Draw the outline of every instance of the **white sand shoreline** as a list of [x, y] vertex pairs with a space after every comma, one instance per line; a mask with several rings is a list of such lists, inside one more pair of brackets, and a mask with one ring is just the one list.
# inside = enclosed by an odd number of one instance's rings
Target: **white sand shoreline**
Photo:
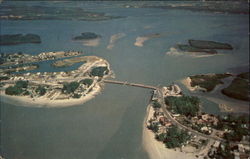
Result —
[[186, 153], [178, 151], [179, 150], [175, 151], [174, 149], [167, 149], [163, 143], [156, 140], [155, 137], [154, 133], [148, 129], [147, 130], [146, 123], [147, 121], [153, 113], [153, 109], [150, 105], [147, 107], [147, 111], [143, 122], [142, 142], [143, 147], [147, 153], [150, 159], [188, 159], [192, 159], [196, 158], [194, 154], [192, 153]]
[[43, 97], [35, 98], [34, 97], [35, 101], [31, 98], [26, 96], [14, 96], [6, 95], [5, 92], [1, 91], [0, 98], [1, 98], [1, 102], [3, 101], [10, 104], [17, 105], [21, 105], [25, 107], [31, 107], [42, 108], [40, 107], [53, 108], [66, 107], [78, 105], [85, 103], [93, 98], [100, 93], [102, 89], [100, 85], [98, 84], [93, 87], [92, 91], [87, 94], [87, 95], [82, 97], [78, 99], [70, 98], [71, 99], [57, 100], [51, 100], [48, 98]]

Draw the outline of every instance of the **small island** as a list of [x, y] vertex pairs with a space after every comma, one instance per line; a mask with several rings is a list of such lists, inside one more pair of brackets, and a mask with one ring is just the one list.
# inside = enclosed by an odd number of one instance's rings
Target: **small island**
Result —
[[213, 41], [201, 40], [190, 40], [192, 39], [188, 40], [188, 44], [177, 44], [174, 48], [175, 50], [186, 53], [198, 53], [213, 54], [217, 54], [218, 52], [218, 50], [232, 50], [233, 48], [230, 44], [218, 42]]
[[101, 35], [96, 34], [91, 32], [86, 32], [82, 33], [80, 34], [82, 35], [74, 37], [73, 40], [77, 40], [75, 41], [82, 40], [93, 40], [99, 38], [101, 38]]
[[12, 45], [28, 43], [41, 43], [41, 39], [39, 35], [33, 34], [6, 34], [4, 35], [0, 35], [0, 45]]
[[[99, 57], [95, 56], [83, 56], [79, 57], [75, 57], [67, 59], [56, 61], [53, 64], [54, 67], [64, 67], [72, 65], [76, 63], [83, 62], [83, 64], [77, 69], [72, 71], [64, 72], [39, 72], [35, 73], [13, 74], [0, 73], [0, 78], [1, 96], [12, 99], [12, 101], [17, 101], [26, 103], [26, 105], [35, 106], [37, 103], [37, 106], [56, 107], [60, 107], [84, 103], [94, 97], [101, 90], [103, 83], [102, 81], [111, 74], [109, 63], [105, 60]], [[30, 58], [31, 62], [33, 58]]]

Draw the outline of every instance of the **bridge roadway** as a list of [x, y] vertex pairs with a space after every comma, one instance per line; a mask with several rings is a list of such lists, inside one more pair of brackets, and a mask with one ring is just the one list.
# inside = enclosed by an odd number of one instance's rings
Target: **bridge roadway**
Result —
[[199, 132], [182, 124], [173, 118], [168, 110], [166, 109], [167, 107], [165, 103], [164, 97], [162, 91], [163, 93], [162, 88], [160, 88], [152, 86], [140, 84], [124, 82], [122, 81], [104, 80], [105, 83], [109, 83], [116, 84], [132, 86], [146, 88], [157, 90], [158, 92], [159, 101], [161, 105], [162, 110], [165, 115], [172, 123], [173, 124], [184, 130], [188, 131], [195, 135], [205, 137], [203, 138], [215, 140], [219, 141], [224, 142], [225, 140], [216, 136], [211, 135], [207, 135]]
[[179, 127], [180, 128], [188, 131], [195, 135], [204, 137], [205, 138], [215, 140], [222, 141], [226, 141], [223, 139], [215, 136], [209, 135], [204, 134], [197, 131], [182, 124], [173, 118], [170, 113], [166, 108], [167, 108], [167, 104], [166, 106], [165, 102], [162, 92], [161, 88], [158, 88], [157, 90], [159, 94], [160, 98], [159, 97], [159, 102], [161, 105], [161, 109], [162, 107], [163, 112], [165, 115], [172, 123], [173, 124]]
[[126, 85], [130, 86], [139, 87], [150, 89], [156, 90], [158, 88], [153, 86], [141, 84], [135, 83], [131, 83], [124, 81], [126, 82], [122, 81], [108, 80], [102, 80], [106, 83], [110, 83], [115, 84]]

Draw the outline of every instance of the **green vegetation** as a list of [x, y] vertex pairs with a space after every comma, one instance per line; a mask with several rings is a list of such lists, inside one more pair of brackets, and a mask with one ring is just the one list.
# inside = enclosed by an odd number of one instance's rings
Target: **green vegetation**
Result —
[[81, 96], [81, 94], [78, 94], [74, 93], [72, 97], [75, 98], [80, 98]]
[[243, 73], [238, 75], [226, 89], [225, 87], [222, 91], [222, 93], [230, 97], [241, 100], [250, 101], [249, 90], [249, 72], [245, 73]]
[[150, 124], [147, 128], [151, 130], [155, 133], [157, 133], [159, 129], [158, 123], [152, 122], [150, 122]]
[[20, 95], [25, 92], [26, 92], [26, 89], [28, 85], [28, 81], [23, 81], [19, 80], [21, 81], [17, 81], [14, 86], [8, 86], [10, 87], [6, 88], [5, 93], [9, 95]]
[[184, 96], [178, 97], [168, 96], [170, 97], [166, 97], [165, 100], [166, 104], [170, 106], [172, 110], [176, 113], [185, 115], [186, 116], [193, 116], [197, 115], [197, 114], [199, 110], [200, 101], [198, 97], [190, 96]]
[[180, 50], [188, 52], [203, 52], [212, 54], [216, 54], [218, 52], [216, 50], [208, 49], [202, 49], [194, 47], [187, 45], [182, 45], [178, 44], [177, 46]]
[[161, 106], [161, 104], [157, 101], [153, 101], [152, 104], [153, 108], [160, 108]]
[[93, 80], [91, 79], [84, 79], [79, 82], [85, 85], [90, 86], [93, 82]]
[[232, 154], [232, 150], [229, 143], [228, 142], [226, 143], [221, 144], [224, 146], [222, 147], [223, 146], [218, 146], [220, 147], [216, 150], [215, 154], [211, 155], [209, 155], [210, 158], [227, 159], [233, 159], [235, 158], [233, 152]]
[[0, 76], [0, 81], [3, 80], [8, 80], [11, 79], [7, 76]]
[[196, 48], [205, 49], [225, 49], [232, 50], [233, 48], [230, 44], [217, 42], [212, 41], [200, 40], [188, 40], [188, 41], [190, 45], [191, 46]]
[[15, 86], [17, 86], [19, 88], [27, 88], [28, 85], [28, 81], [24, 81], [20, 80], [16, 82]]
[[242, 116], [237, 116], [229, 114], [223, 117], [220, 117], [219, 115], [218, 119], [219, 121], [217, 127], [214, 128], [221, 130], [226, 130], [224, 129], [230, 130], [230, 131], [224, 134], [224, 138], [229, 141], [240, 141], [244, 135], [250, 135], [249, 130], [249, 120], [248, 116], [240, 115]]
[[82, 33], [80, 34], [82, 35], [74, 37], [73, 40], [90, 40], [98, 38], [102, 37], [101, 36], [91, 32], [86, 32]]
[[191, 138], [186, 131], [179, 129], [175, 126], [172, 127], [168, 129], [167, 128], [167, 133], [162, 133], [158, 135], [156, 135], [156, 139], [160, 141], [164, 142], [167, 148], [173, 148], [180, 147], [187, 142]]
[[108, 70], [109, 71], [107, 67], [96, 67], [94, 68], [93, 68], [90, 74], [93, 76], [97, 76], [102, 77], [107, 74], [108, 74]]
[[0, 35], [0, 45], [12, 45], [24, 43], [41, 43], [41, 41], [40, 36], [39, 36], [35, 34], [25, 34], [27, 35], [17, 34], [9, 35], [5, 34], [7, 35]]
[[23, 91], [23, 90], [15, 86], [8, 86], [10, 87], [6, 88], [5, 93], [9, 95], [19, 95], [24, 92]]
[[246, 73], [242, 73], [238, 75], [237, 76], [237, 77], [249, 80], [249, 72], [244, 72]]
[[39, 94], [41, 96], [43, 96], [46, 92], [46, 90], [44, 86], [40, 86], [40, 85], [36, 88], [35, 92]]
[[79, 87], [79, 83], [77, 82], [73, 82], [69, 83], [64, 83], [63, 86], [62, 92], [67, 94], [74, 93], [75, 90]]
[[200, 75], [190, 76], [191, 80], [191, 85], [192, 87], [197, 86], [199, 86], [206, 89], [208, 92], [213, 90], [214, 89], [216, 85], [220, 84], [224, 84], [223, 83], [221, 80], [221, 79], [231, 76], [231, 74], [209, 74], [205, 75]]

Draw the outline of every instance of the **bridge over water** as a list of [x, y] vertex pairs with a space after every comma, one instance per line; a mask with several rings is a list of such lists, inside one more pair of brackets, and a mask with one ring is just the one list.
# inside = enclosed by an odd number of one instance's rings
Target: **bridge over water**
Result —
[[105, 83], [109, 83], [116, 84], [124, 85], [131, 86], [144, 88], [151, 89], [155, 90], [158, 89], [157, 87], [149, 85], [134, 83], [130, 83], [125, 81], [121, 81], [109, 80], [104, 80]]

